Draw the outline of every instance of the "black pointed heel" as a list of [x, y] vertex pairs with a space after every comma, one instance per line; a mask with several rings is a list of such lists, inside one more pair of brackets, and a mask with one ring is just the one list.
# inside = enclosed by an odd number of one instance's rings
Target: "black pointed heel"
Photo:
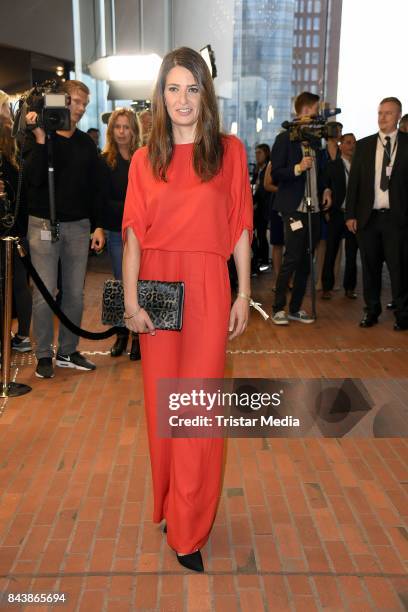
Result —
[[163, 528], [163, 533], [167, 533], [167, 524], [165, 524]]
[[131, 349], [129, 356], [129, 359], [133, 361], [141, 360], [141, 356], [140, 347], [138, 334], [132, 334], [132, 338]]
[[198, 572], [204, 572], [204, 567], [201, 553], [199, 550], [189, 554], [185, 555], [181, 555], [177, 554], [177, 559], [180, 564], [188, 569]]

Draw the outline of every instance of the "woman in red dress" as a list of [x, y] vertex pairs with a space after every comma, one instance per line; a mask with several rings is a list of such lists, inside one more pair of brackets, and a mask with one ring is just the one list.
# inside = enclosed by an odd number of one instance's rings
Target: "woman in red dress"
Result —
[[[154, 494], [154, 523], [166, 519], [168, 544], [177, 552], [177, 559], [184, 566], [196, 571], [204, 571], [200, 550], [208, 539], [214, 520], [220, 495], [223, 454], [223, 438], [158, 438], [156, 413], [157, 381], [163, 378], [222, 378], [224, 374], [226, 343], [246, 330], [248, 320], [250, 293], [250, 249], [252, 229], [252, 200], [244, 146], [238, 139], [221, 133], [216, 97], [209, 69], [200, 54], [190, 48], [181, 48], [167, 54], [162, 63], [153, 98], [153, 126], [148, 146], [137, 150], [132, 159], [122, 227], [124, 240], [123, 273], [127, 327], [140, 335], [145, 401]], [[182, 281], [186, 284], [182, 332], [155, 330], [147, 313], [137, 303], [136, 282], [138, 278], [150, 280]], [[233, 252], [238, 274], [238, 295], [232, 306], [227, 261]]]

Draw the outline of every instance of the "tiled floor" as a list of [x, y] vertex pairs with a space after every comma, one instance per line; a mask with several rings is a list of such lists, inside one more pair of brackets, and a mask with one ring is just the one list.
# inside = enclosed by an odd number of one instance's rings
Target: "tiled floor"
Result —
[[[139, 362], [130, 362], [126, 356], [113, 360], [106, 353], [110, 340], [97, 343], [81, 341], [81, 349], [93, 355], [99, 369], [89, 373], [59, 370], [52, 381], [34, 378], [32, 356], [16, 357], [13, 371], [19, 381], [32, 385], [34, 391], [22, 398], [0, 402], [0, 574], [0, 590], [12, 593], [67, 593], [68, 603], [60, 609], [96, 612], [108, 610], [219, 611], [301, 610], [394, 611], [408, 609], [407, 440], [401, 437], [383, 438], [347, 436], [340, 438], [304, 438], [232, 439], [228, 440], [223, 494], [210, 541], [203, 551], [207, 574], [195, 576], [181, 569], [158, 526], [152, 523], [151, 486]], [[227, 367], [228, 377], [315, 377], [376, 379], [387, 403], [394, 401], [389, 385], [408, 382], [408, 334], [392, 331], [392, 315], [386, 311], [377, 327], [365, 331], [357, 326], [362, 304], [345, 299], [339, 291], [331, 302], [318, 301], [319, 320], [313, 325], [292, 324], [288, 329], [276, 328], [253, 312], [248, 333], [231, 344]], [[86, 310], [83, 323], [87, 329], [101, 329], [99, 318], [100, 289], [104, 278], [103, 266], [92, 264], [86, 287]], [[254, 294], [271, 310], [271, 277], [267, 274], [253, 282]], [[3, 603], [0, 610], [46, 610], [45, 606], [34, 605], [10, 607]]]

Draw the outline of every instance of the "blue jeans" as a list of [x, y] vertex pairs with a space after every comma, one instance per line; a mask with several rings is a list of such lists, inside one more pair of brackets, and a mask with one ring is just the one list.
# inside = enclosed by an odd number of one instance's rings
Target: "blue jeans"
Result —
[[[49, 229], [49, 221], [37, 217], [29, 216], [28, 236], [31, 259], [33, 264], [50, 293], [55, 296], [57, 291], [58, 263], [61, 258], [62, 282], [62, 296], [61, 309], [75, 325], [80, 326], [82, 317], [84, 284], [87, 265], [90, 234], [90, 221], [86, 219], [72, 222], [60, 222], [60, 240], [54, 243], [49, 240], [41, 240], [41, 230], [45, 227]], [[54, 326], [54, 315], [36, 287], [34, 285], [33, 298], [33, 333], [36, 343], [36, 355], [37, 359], [53, 356]], [[60, 324], [58, 343], [58, 353], [69, 355], [76, 351], [79, 338]]]
[[107, 237], [108, 251], [111, 261], [114, 277], [117, 280], [122, 280], [122, 265], [123, 249], [122, 236], [121, 232], [107, 231]]

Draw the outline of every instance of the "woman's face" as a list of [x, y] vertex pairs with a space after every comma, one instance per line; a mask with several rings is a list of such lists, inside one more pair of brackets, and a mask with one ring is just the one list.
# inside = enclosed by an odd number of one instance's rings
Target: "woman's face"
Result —
[[167, 75], [164, 93], [164, 101], [173, 127], [177, 126], [181, 128], [186, 127], [195, 128], [199, 117], [201, 102], [201, 96], [198, 84], [192, 73], [182, 66], [175, 66]]
[[115, 143], [119, 146], [130, 146], [131, 141], [132, 137], [132, 132], [129, 121], [128, 117], [125, 115], [119, 115], [115, 121], [113, 129], [113, 135]]
[[266, 161], [266, 155], [263, 149], [259, 148], [257, 148], [255, 152], [256, 160], [257, 164], [260, 165], [264, 164]]

